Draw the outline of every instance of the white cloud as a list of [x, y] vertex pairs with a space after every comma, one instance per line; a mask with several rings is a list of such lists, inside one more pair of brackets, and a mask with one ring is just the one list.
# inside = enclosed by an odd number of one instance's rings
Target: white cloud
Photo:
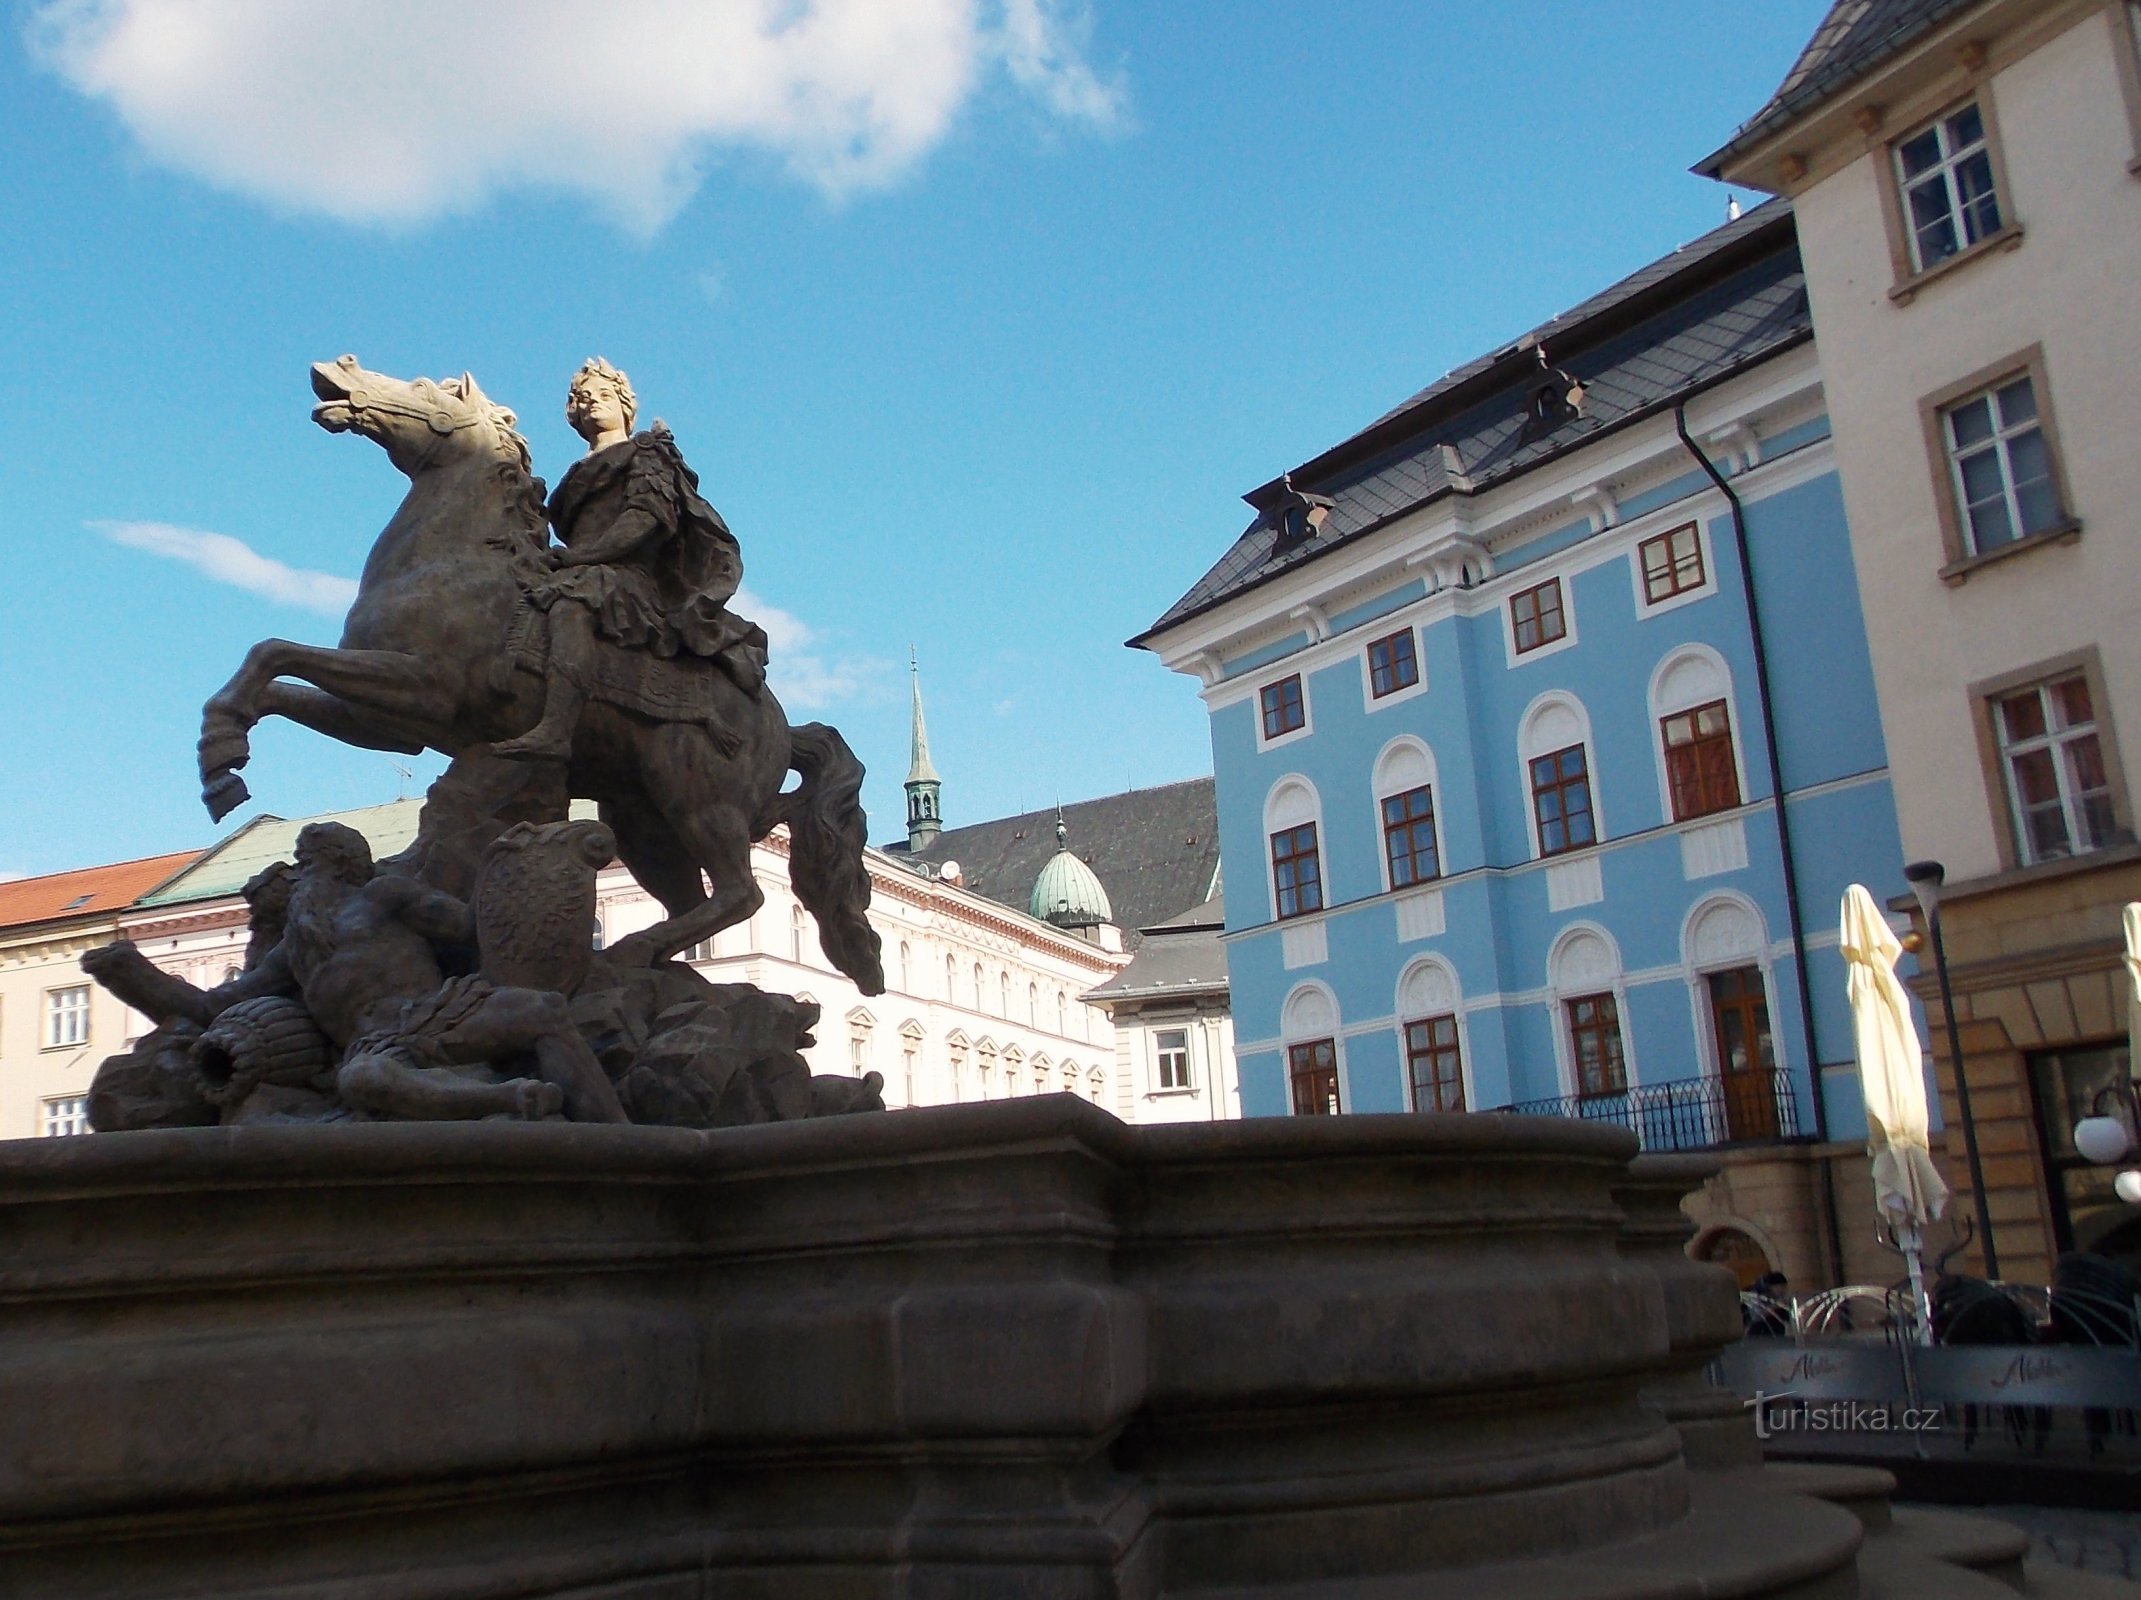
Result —
[[830, 195], [887, 183], [937, 145], [985, 76], [997, 70], [1060, 120], [1105, 130], [1123, 123], [1124, 91], [1093, 73], [1079, 46], [1089, 30], [1084, 0], [652, 0], [614, 6], [554, 0], [44, 0], [29, 24], [33, 53], [83, 94], [108, 102], [151, 159], [244, 195], [353, 222], [407, 224], [474, 207], [500, 189], [544, 188], [584, 195], [638, 231], [656, 230], [690, 198], [710, 157], [724, 150], [763, 151]]
[[89, 524], [119, 545], [183, 562], [210, 578], [264, 598], [338, 617], [347, 611], [359, 591], [356, 580], [293, 567], [259, 554], [239, 538], [152, 521], [102, 521]]
[[791, 613], [768, 604], [747, 589], [738, 590], [732, 606], [737, 613], [758, 623], [768, 635], [770, 660], [768, 673], [773, 689], [789, 712], [815, 712], [846, 701], [879, 698], [889, 670], [884, 662], [866, 659], [832, 660], [825, 655], [817, 632]]

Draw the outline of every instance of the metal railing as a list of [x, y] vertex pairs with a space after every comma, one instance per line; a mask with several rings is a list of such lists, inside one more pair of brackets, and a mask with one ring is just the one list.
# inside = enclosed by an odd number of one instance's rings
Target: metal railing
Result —
[[1798, 1105], [1790, 1079], [1776, 1068], [1716, 1077], [1701, 1077], [1638, 1085], [1605, 1093], [1534, 1100], [1512, 1104], [1504, 1109], [1515, 1114], [1567, 1117], [1618, 1124], [1637, 1132], [1644, 1150], [1656, 1152], [1691, 1151], [1727, 1145], [1795, 1138], [1800, 1134]]

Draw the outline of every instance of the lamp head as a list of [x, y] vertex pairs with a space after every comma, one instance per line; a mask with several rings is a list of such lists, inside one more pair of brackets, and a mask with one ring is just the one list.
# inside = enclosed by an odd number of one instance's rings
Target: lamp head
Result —
[[2115, 1192], [2120, 1199], [2128, 1204], [2141, 1205], [2141, 1170], [2128, 1170], [2119, 1174], [2114, 1182]]
[[2107, 1165], [2119, 1161], [2127, 1154], [2131, 1144], [2129, 1133], [2123, 1121], [2117, 1117], [2097, 1115], [2081, 1119], [2074, 1128], [2074, 1141], [2077, 1151], [2092, 1164]]
[[1945, 868], [1941, 862], [1929, 860], [1907, 864], [1903, 869], [1903, 873], [1929, 924], [1937, 914], [1940, 901], [1940, 890], [1945, 878]]

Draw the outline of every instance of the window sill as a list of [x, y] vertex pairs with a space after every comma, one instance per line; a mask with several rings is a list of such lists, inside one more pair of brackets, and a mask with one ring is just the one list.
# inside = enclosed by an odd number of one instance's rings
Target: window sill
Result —
[[1181, 1087], [1179, 1088], [1166, 1088], [1147, 1091], [1145, 1098], [1152, 1100], [1187, 1098], [1194, 1098], [1198, 1092], [1195, 1087]]
[[1921, 289], [1968, 263], [1994, 252], [2019, 247], [2024, 237], [2024, 229], [2019, 222], [2010, 222], [1992, 234], [1931, 266], [1899, 280], [1889, 291], [1889, 298], [1898, 305], [1908, 305]]
[[2078, 519], [2070, 517], [2051, 527], [2001, 546], [1986, 553], [1963, 557], [1939, 569], [1937, 574], [1942, 582], [1952, 587], [1961, 585], [1973, 574], [1984, 568], [2025, 553], [2050, 546], [2077, 542], [2082, 532], [2082, 524]]

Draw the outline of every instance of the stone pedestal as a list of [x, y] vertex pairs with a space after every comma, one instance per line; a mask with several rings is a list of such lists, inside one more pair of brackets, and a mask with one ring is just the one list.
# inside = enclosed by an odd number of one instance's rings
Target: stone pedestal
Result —
[[1686, 1360], [1658, 1263], [1622, 1241], [1632, 1139], [1617, 1128], [1503, 1117], [1349, 1117], [1132, 1129], [1075, 1098], [1048, 1098], [711, 1132], [553, 1124], [230, 1127], [0, 1145], [0, 1595], [458, 1600], [480, 1597], [1043, 1597], [1515, 1593], [1820, 1593], [1848, 1583], [1858, 1523], [1835, 1508], [1742, 1485], [1726, 1512], [1645, 1390]]

